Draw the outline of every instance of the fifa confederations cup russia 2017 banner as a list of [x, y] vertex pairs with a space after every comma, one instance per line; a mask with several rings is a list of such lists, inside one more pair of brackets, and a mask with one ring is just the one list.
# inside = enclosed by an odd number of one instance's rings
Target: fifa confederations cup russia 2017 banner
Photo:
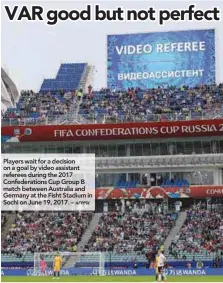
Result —
[[223, 136], [223, 119], [215, 119], [213, 120], [200, 120], [157, 122], [126, 123], [116, 124], [94, 124], [72, 125], [62, 125], [18, 126], [3, 126], [1, 129], [1, 139], [2, 143], [9, 142], [26, 142], [61, 141], [82, 141], [86, 140], [90, 141], [97, 140], [119, 140], [146, 139], [169, 138], [209, 137], [219, 136]]
[[141, 89], [156, 88], [159, 86], [180, 86], [187, 85], [192, 87], [201, 84], [210, 84], [215, 82], [215, 30], [211, 29], [207, 30], [194, 30], [171, 32], [159, 32], [117, 35], [108, 35], [107, 42], [107, 84], [110, 89], [125, 89], [131, 87], [140, 87]]

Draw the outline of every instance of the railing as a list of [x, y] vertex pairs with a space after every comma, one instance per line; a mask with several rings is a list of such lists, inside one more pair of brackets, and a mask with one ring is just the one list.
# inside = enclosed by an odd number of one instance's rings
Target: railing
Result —
[[[130, 114], [116, 117], [106, 114], [101, 115], [97, 114], [91, 115], [92, 114], [82, 115], [78, 114], [76, 117], [77, 121], [81, 121], [83, 125], [84, 124], [103, 124], [112, 123], [147, 122], [172, 121], [200, 120], [209, 119], [216, 119], [223, 118], [223, 108], [207, 111], [207, 110], [200, 112], [196, 112], [185, 114], [175, 113], [157, 114], [135, 115], [134, 116]], [[12, 118], [2, 117], [2, 126], [12, 126], [35, 125], [59, 125], [63, 121], [68, 124], [72, 119], [74, 117], [74, 113], [69, 113], [71, 114], [52, 116], [43, 117], [35, 118]], [[75, 122], [72, 123], [75, 124]]]
[[[151, 261], [146, 258], [146, 252], [153, 253], [149, 249], [145, 248], [144, 251], [131, 252], [127, 253], [107, 252], [103, 252], [105, 262], [109, 268], [109, 266], [132, 266], [134, 262], [137, 262], [137, 265], [142, 267], [146, 263], [151, 263]], [[204, 250], [201, 252], [196, 252], [186, 253], [180, 252], [180, 258], [175, 258], [172, 254], [171, 256], [167, 250], [165, 254], [167, 258], [170, 262], [176, 266], [181, 262], [186, 262], [192, 260], [200, 262], [203, 261], [213, 261], [217, 256], [221, 262], [223, 260], [221, 252], [211, 252]], [[99, 259], [98, 252], [83, 252], [83, 255], [81, 256], [75, 253], [75, 257], [78, 258], [78, 262], [81, 267], [87, 267], [90, 263], [90, 266], [94, 266], [98, 267]], [[34, 254], [28, 251], [19, 261], [17, 258], [15, 253], [7, 254], [2, 251], [2, 262], [6, 263], [10, 261], [17, 264], [19, 263], [30, 262], [34, 260]], [[64, 252], [64, 257], [69, 255], [69, 252]], [[187, 254], [187, 258], [183, 260], [183, 255]], [[47, 253], [41, 253], [45, 254], [44, 258], [47, 258]], [[52, 254], [49, 253], [52, 259]]]
[[61, 121], [65, 120], [68, 115], [60, 115], [58, 116], [50, 117], [30, 118], [7, 118], [3, 117], [1, 120], [2, 124], [2, 126], [16, 126], [35, 125], [57, 125], [61, 124]]
[[95, 165], [96, 165], [96, 169], [105, 172], [110, 172], [116, 170], [121, 173], [122, 168], [124, 172], [133, 168], [151, 170], [155, 168], [156, 172], [163, 170], [167, 168], [177, 169], [182, 168], [190, 168], [193, 172], [194, 168], [214, 168], [221, 167], [223, 163], [223, 154], [200, 154], [196, 155], [181, 155], [159, 156], [141, 156], [140, 158], [131, 156], [132, 157], [104, 157], [96, 158]]

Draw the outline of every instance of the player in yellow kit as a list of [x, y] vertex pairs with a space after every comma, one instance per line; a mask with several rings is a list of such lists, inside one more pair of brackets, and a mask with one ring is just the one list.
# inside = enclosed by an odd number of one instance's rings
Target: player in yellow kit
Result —
[[53, 280], [54, 279], [59, 279], [60, 277], [60, 272], [62, 264], [62, 258], [59, 254], [58, 252], [58, 255], [55, 256], [53, 264], [54, 274]]

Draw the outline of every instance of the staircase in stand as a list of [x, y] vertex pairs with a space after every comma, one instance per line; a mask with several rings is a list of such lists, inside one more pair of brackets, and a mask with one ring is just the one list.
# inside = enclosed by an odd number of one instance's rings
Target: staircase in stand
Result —
[[88, 243], [93, 232], [97, 226], [102, 215], [102, 213], [95, 213], [90, 224], [82, 237], [82, 238], [78, 245], [77, 246], [77, 251], [79, 252], [83, 251], [84, 248], [87, 243]]
[[[102, 213], [95, 213], [94, 212], [93, 217], [87, 229], [83, 235], [81, 241], [78, 243], [77, 248], [77, 252], [82, 252], [85, 246], [89, 241], [92, 234], [98, 224], [100, 219], [102, 215]], [[71, 266], [74, 266], [75, 262], [77, 262], [80, 258], [81, 256], [82, 255], [77, 253], [77, 255], [74, 254], [74, 256], [69, 257], [65, 263], [64, 264], [64, 268], [67, 268]]]
[[170, 232], [166, 240], [165, 241], [164, 245], [166, 253], [168, 253], [169, 248], [171, 244], [172, 240], [174, 240], [176, 235], [178, 235], [186, 219], [187, 215], [185, 211], [181, 211], [183, 212], [179, 212], [178, 218], [175, 224], [175, 225]]
[[1, 242], [2, 244], [5, 240], [8, 234], [8, 233], [12, 226], [12, 224], [15, 224], [16, 216], [17, 215], [13, 212], [9, 214], [8, 213], [6, 223], [2, 226], [1, 233]]

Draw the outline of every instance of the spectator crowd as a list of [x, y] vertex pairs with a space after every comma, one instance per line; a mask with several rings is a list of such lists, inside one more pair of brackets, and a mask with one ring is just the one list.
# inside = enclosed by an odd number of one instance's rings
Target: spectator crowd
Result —
[[148, 212], [141, 212], [122, 212], [117, 213], [115, 212], [102, 214], [98, 225], [94, 231], [88, 244], [85, 246], [84, 251], [110, 251], [118, 253], [124, 253], [137, 252], [146, 254], [158, 248], [163, 245], [165, 240], [175, 223], [176, 218], [176, 214], [167, 214]]
[[3, 115], [3, 124], [21, 124], [19, 125], [28, 124], [45, 124], [46, 120], [49, 123], [53, 122], [62, 116], [67, 114], [72, 111], [72, 107], [77, 101], [79, 96], [79, 92], [66, 92], [66, 93], [61, 90], [53, 93], [49, 92], [45, 93], [35, 93], [32, 91], [22, 91], [20, 99], [17, 104], [17, 108], [9, 108]]
[[223, 214], [222, 210], [213, 210], [197, 209], [187, 210], [187, 217], [184, 224], [181, 229], [180, 235], [176, 237], [174, 241], [173, 240], [169, 249], [169, 253], [173, 255], [176, 258], [180, 258], [181, 254], [195, 254], [204, 253], [204, 252], [208, 254], [213, 253], [217, 253], [223, 251]]
[[76, 251], [76, 246], [84, 232], [88, 226], [92, 218], [93, 213], [81, 212], [83, 213], [75, 212], [25, 212], [17, 214], [15, 224], [13, 224], [6, 238], [2, 244], [2, 254], [22, 254], [26, 252], [54, 252], [59, 250], [66, 251]]
[[[120, 211], [103, 213], [87, 244], [83, 248], [83, 252], [112, 252], [120, 254], [128, 253], [143, 254], [148, 257], [154, 255], [159, 248], [164, 245], [165, 240], [176, 223], [177, 217], [177, 213], [168, 213], [161, 209], [159, 204], [155, 210], [150, 206], [144, 206], [139, 207], [134, 205], [131, 209], [127, 209], [124, 213]], [[77, 251], [77, 246], [90, 223], [94, 214], [89, 212], [21, 212], [16, 215], [15, 223], [11, 227], [2, 243], [2, 254], [11, 254], [20, 257], [25, 253], [65, 251], [73, 252]], [[169, 254], [178, 259], [187, 259], [187, 254], [202, 254], [221, 253], [223, 250], [223, 215], [222, 210], [216, 209], [207, 210], [202, 206], [187, 211], [187, 217], [179, 233], [172, 242], [169, 248]], [[6, 214], [2, 214], [2, 226], [6, 219]]]
[[89, 92], [84, 95], [82, 90], [70, 92], [63, 91], [35, 93], [32, 91], [23, 91], [17, 104], [17, 108], [9, 109], [3, 114], [2, 124], [37, 124], [50, 123], [55, 120], [57, 120], [62, 116], [68, 114], [72, 115], [76, 104], [78, 107], [80, 116], [93, 122], [116, 122], [139, 121], [179, 120], [210, 118], [222, 113], [223, 97], [223, 84], [220, 85], [202, 86], [191, 88], [185, 86], [180, 88], [172, 87], [144, 90], [140, 90], [139, 88], [122, 91], [103, 89], [98, 92], [89, 87]]
[[144, 91], [137, 89], [129, 89], [126, 91], [112, 91], [104, 89], [99, 92], [85, 94], [81, 103], [79, 113], [90, 119], [96, 120], [99, 122], [105, 121], [110, 122], [115, 121], [119, 122], [136, 120], [134, 121], [167, 120], [171, 120], [200, 119], [209, 113], [209, 119], [212, 112], [222, 108], [223, 100], [223, 85], [202, 86], [193, 88], [183, 87], [179, 88], [173, 87], [152, 89]]

